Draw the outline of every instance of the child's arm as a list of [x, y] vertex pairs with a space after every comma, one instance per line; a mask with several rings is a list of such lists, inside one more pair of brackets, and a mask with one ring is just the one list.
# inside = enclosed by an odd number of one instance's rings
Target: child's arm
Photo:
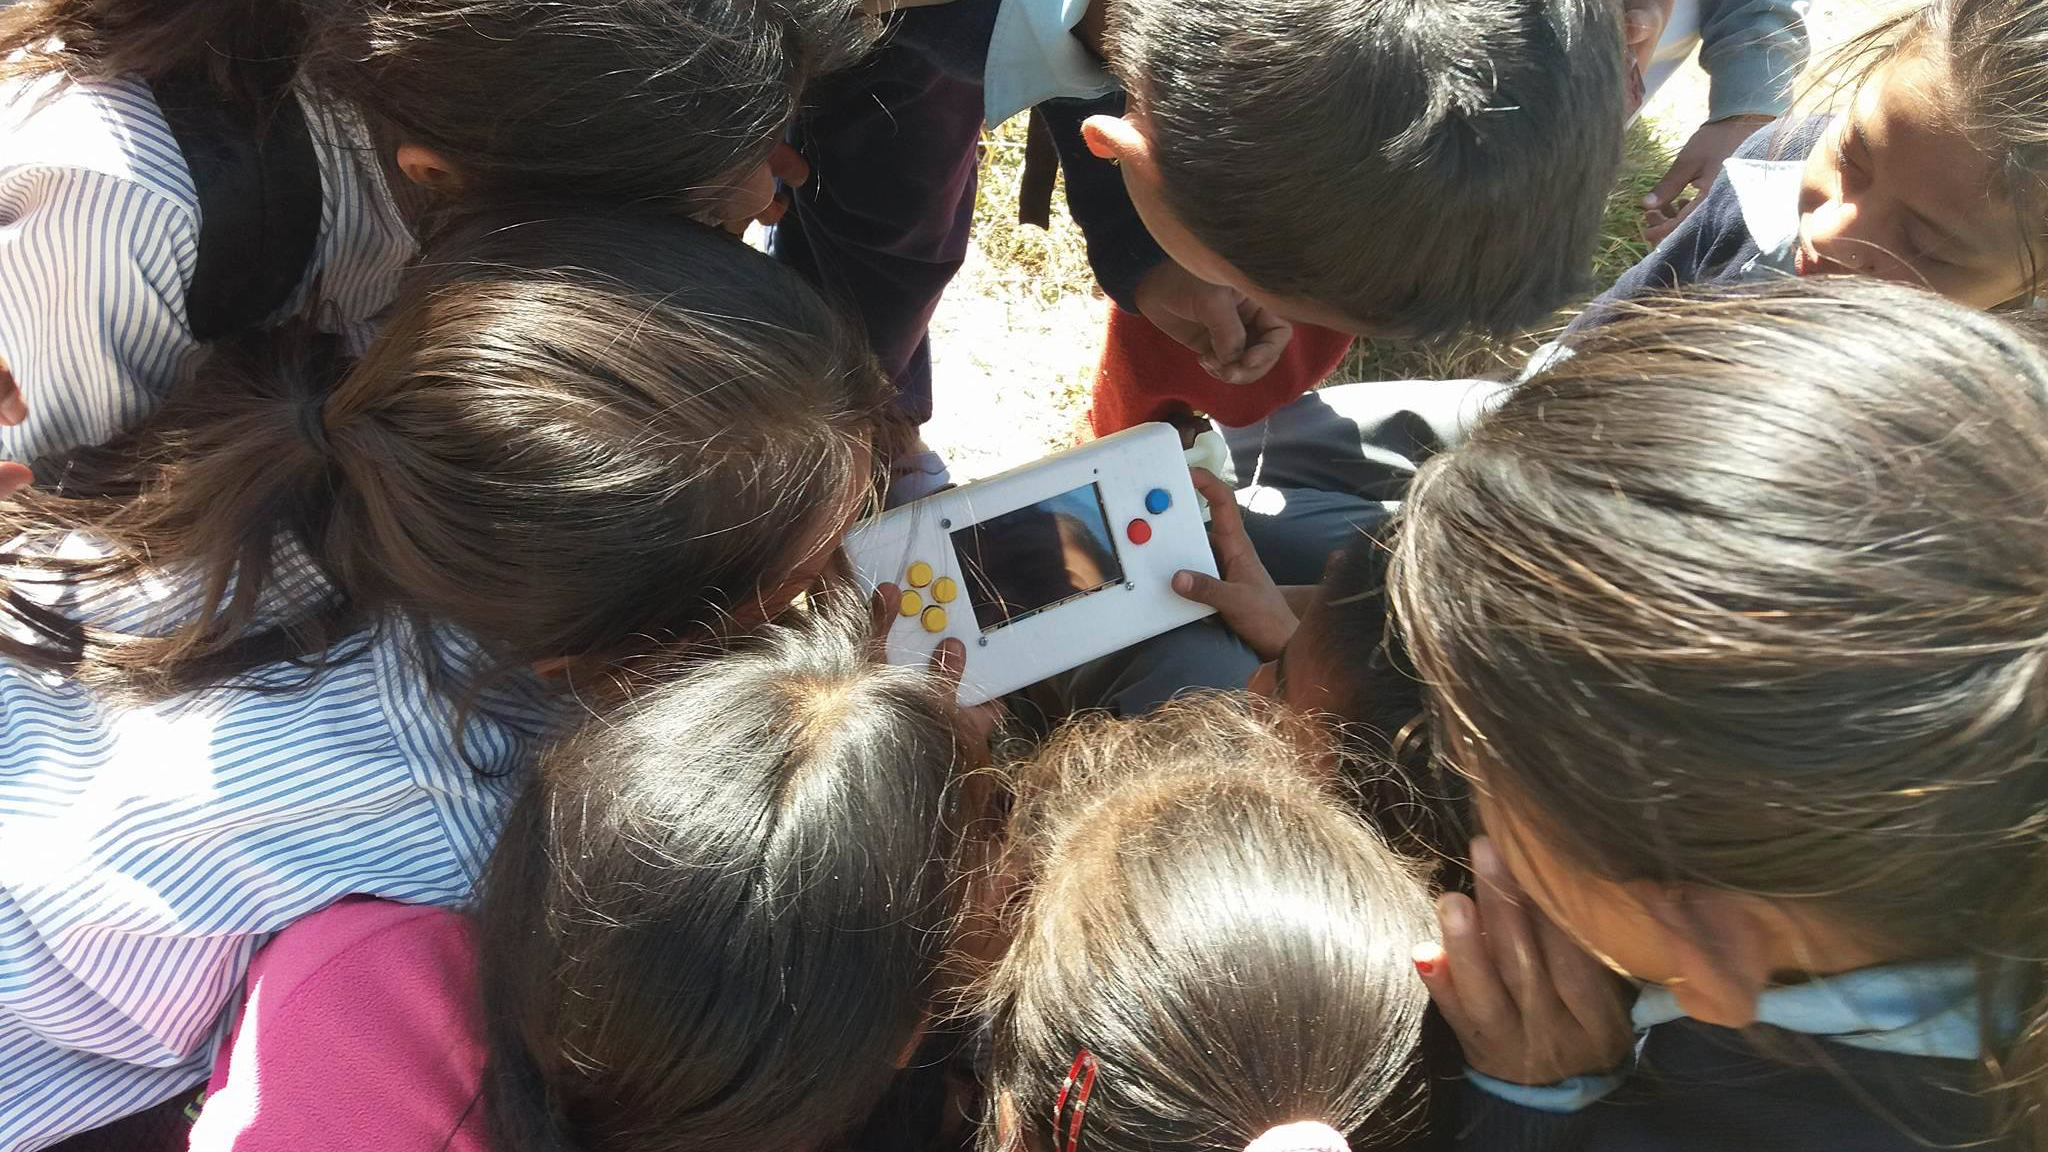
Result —
[[1668, 235], [1700, 199], [1679, 205], [1678, 200], [1689, 186], [1703, 196], [1710, 189], [1724, 162], [1761, 126], [1789, 112], [1796, 83], [1809, 58], [1811, 45], [1804, 19], [1806, 0], [1702, 0], [1700, 63], [1710, 78], [1708, 121], [1696, 130], [1674, 159], [1673, 165], [1645, 198], [1646, 237], [1654, 243]]
[[58, 167], [23, 167], [0, 173], [0, 344], [28, 406], [26, 421], [0, 430], [0, 459], [31, 462], [66, 449], [103, 442], [138, 421], [185, 371], [201, 347], [185, 321], [186, 290], [197, 256], [197, 223], [186, 207], [139, 183], [96, 171]]

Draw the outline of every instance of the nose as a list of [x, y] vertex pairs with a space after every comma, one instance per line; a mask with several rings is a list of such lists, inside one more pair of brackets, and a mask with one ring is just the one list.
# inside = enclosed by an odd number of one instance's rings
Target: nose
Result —
[[1827, 200], [1809, 214], [1806, 229], [1806, 238], [1816, 254], [1824, 260], [1852, 270], [1862, 270], [1873, 262], [1875, 251], [1863, 233], [1863, 214], [1856, 203], [1838, 195]]

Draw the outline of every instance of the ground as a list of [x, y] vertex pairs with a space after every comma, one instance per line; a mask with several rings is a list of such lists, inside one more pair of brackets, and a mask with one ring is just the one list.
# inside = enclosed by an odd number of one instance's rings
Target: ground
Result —
[[[957, 479], [977, 478], [1070, 444], [1080, 434], [1109, 304], [1094, 289], [1077, 230], [1057, 196], [1052, 230], [1044, 231], [1015, 224], [1016, 184], [1023, 149], [1021, 117], [985, 136], [982, 191], [967, 265], [953, 284], [932, 326], [936, 414], [925, 430], [927, 440], [949, 458]], [[1632, 203], [1660, 176], [1671, 152], [1705, 116], [1705, 76], [1689, 66], [1660, 91], [1631, 140], [1628, 170], [1616, 195], [1595, 271], [1611, 279], [1641, 253]], [[1473, 374], [1516, 358], [1519, 347], [1469, 339], [1446, 347], [1372, 347], [1357, 351], [1338, 378], [1369, 379]], [[1807, 14], [1819, 61], [1834, 47], [1898, 6], [1899, 0], [1815, 0]]]

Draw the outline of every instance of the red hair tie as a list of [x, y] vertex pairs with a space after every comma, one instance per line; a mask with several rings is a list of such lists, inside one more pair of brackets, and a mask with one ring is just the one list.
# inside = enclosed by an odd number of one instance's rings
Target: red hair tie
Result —
[[1079, 1091], [1075, 1095], [1064, 1146], [1058, 1148], [1056, 1152], [1075, 1152], [1087, 1102], [1099, 1069], [1099, 1064], [1091, 1052], [1084, 1047], [1078, 1052], [1056, 1097], [1052, 1118], [1053, 1133], [1056, 1143], [1069, 1095], [1079, 1081]]

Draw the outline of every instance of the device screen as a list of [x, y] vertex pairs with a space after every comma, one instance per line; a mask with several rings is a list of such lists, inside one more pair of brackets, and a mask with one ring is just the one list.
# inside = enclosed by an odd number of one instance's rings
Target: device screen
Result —
[[965, 576], [973, 612], [983, 631], [991, 631], [1072, 599], [1124, 581], [1099, 491], [1092, 483], [950, 533]]

